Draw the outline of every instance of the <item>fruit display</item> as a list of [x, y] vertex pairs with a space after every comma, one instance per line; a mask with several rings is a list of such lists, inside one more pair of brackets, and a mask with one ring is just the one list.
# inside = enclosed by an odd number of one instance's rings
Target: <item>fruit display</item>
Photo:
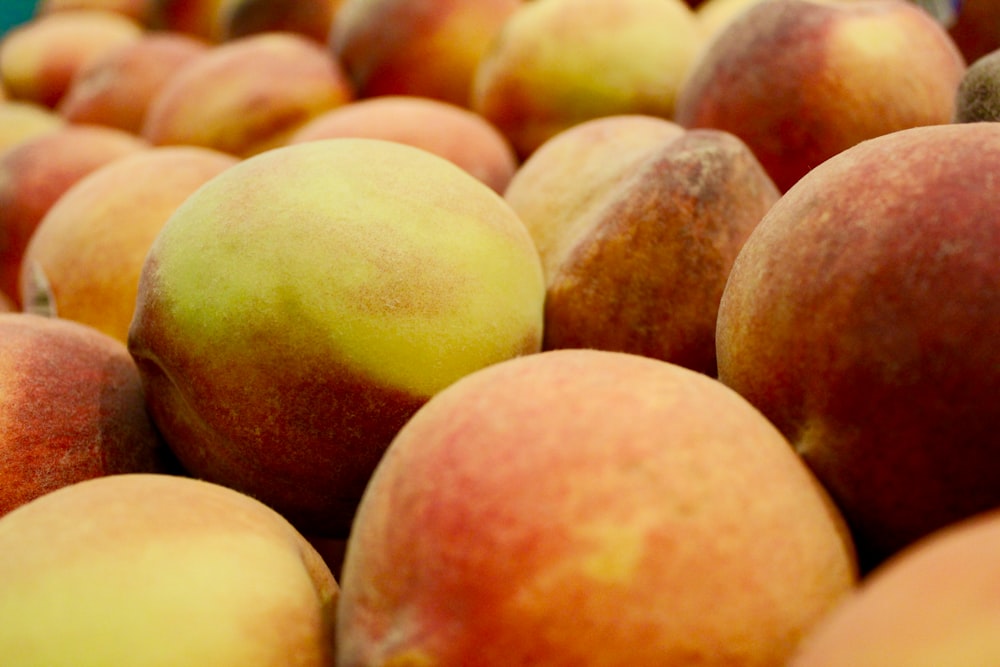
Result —
[[41, 0], [0, 6], [0, 667], [898, 667], [992, 665], [1000, 658], [1000, 621], [991, 598], [1000, 579], [1000, 347], [994, 337], [1000, 317], [1000, 17], [995, 0]]

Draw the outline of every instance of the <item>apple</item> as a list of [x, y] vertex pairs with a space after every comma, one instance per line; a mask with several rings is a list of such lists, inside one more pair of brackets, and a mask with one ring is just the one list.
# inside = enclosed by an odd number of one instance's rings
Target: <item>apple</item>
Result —
[[105, 665], [172, 665], [178, 667], [333, 667], [333, 622], [338, 594], [337, 582], [311, 546], [286, 520], [259, 501], [227, 488], [176, 475], [126, 474], [85, 481], [51, 492], [0, 518], [0, 650], [6, 667]]
[[513, 149], [502, 133], [483, 118], [464, 107], [426, 97], [388, 95], [355, 100], [320, 114], [300, 127], [290, 138], [289, 143], [346, 137], [382, 139], [396, 141], [423, 149], [450, 160], [498, 192], [503, 192], [520, 165]]
[[905, 128], [951, 122], [956, 91], [967, 64], [942, 25], [921, 8], [906, 0], [855, 0], [848, 2], [817, 0], [778, 0], [755, 4], [732, 19], [698, 57], [678, 92], [675, 121], [689, 128], [719, 128], [739, 136], [754, 151], [782, 193], [818, 164], [860, 141]]
[[35, 9], [36, 17], [64, 11], [85, 10], [100, 10], [113, 12], [121, 14], [144, 26], [148, 23], [153, 0], [38, 0]]
[[372, 469], [399, 428], [426, 399], [458, 378], [489, 364], [540, 350], [544, 291], [539, 255], [522, 222], [498, 194], [454, 164], [421, 149], [386, 140], [341, 138], [283, 146], [244, 160], [204, 184], [177, 209], [154, 240], [141, 274], [128, 345], [141, 370], [153, 418], [183, 465], [195, 475], [248, 493], [277, 509], [311, 538], [345, 538], [355, 507]]
[[1000, 416], [992, 399], [1000, 390], [1000, 350], [987, 334], [1000, 318], [1000, 293], [994, 290], [1000, 223], [995, 213], [994, 165], [1000, 158], [1000, 123], [968, 123], [910, 128], [865, 141], [833, 157], [806, 175], [766, 213], [737, 256], [719, 307], [717, 340], [719, 378], [754, 404], [785, 434], [834, 497], [851, 527], [866, 571], [929, 532], [1000, 503]]
[[346, 549], [336, 634], [338, 667], [377, 665], [629, 665], [780, 666], [800, 637], [856, 585], [853, 551], [841, 518], [823, 490], [779, 432], [746, 401], [714, 379], [667, 362], [619, 352], [580, 349], [551, 351], [499, 363], [468, 375], [432, 397], [399, 432], [379, 464], [363, 496]]
[[719, 301], [734, 258], [750, 232], [779, 196], [777, 189], [751, 151], [732, 134], [715, 130], [687, 130], [670, 121], [652, 116], [624, 115], [599, 118], [571, 127], [542, 144], [517, 171], [503, 196], [528, 227], [542, 259], [547, 285], [543, 349], [584, 347], [635, 353], [663, 360], [711, 375], [715, 375], [715, 327]]
[[969, 66], [960, 83], [956, 95], [956, 107], [953, 121], [961, 123], [1000, 121], [1000, 48], [977, 59]]
[[90, 478], [133, 472], [165, 472], [175, 468], [147, 413], [139, 373], [124, 344], [92, 328], [71, 321], [20, 312], [0, 312], [0, 517], [50, 491]]
[[147, 109], [152, 100], [177, 70], [209, 50], [209, 44], [195, 37], [178, 32], [148, 31], [136, 40], [109, 51], [78, 71], [56, 107], [58, 113], [71, 122], [82, 124], [95, 124], [118, 128], [137, 135], [141, 133]]
[[20, 304], [18, 282], [23, 254], [32, 234], [49, 209], [70, 186], [92, 171], [117, 159], [149, 148], [148, 143], [129, 133], [113, 128], [68, 124], [19, 142], [0, 154], [0, 290]]
[[681, 0], [549, 0], [545, 2], [525, 2], [506, 20], [501, 33], [476, 67], [470, 106], [499, 128], [507, 136], [522, 159], [555, 134], [575, 124], [602, 116], [626, 114], [643, 114], [672, 119], [676, 95], [681, 82], [703, 42], [703, 34], [692, 10]]
[[437, 99], [468, 107], [473, 76], [479, 62], [508, 17], [524, 4], [524, 0], [426, 0], [422, 2], [407, 0], [344, 0], [339, 8], [329, 36], [329, 45], [332, 53], [347, 71], [361, 97], [388, 95], [416, 95]]
[[171, 214], [202, 184], [238, 162], [237, 158], [214, 150], [191, 146], [154, 147], [114, 161], [95, 170], [70, 187], [48, 211], [33, 232], [22, 256], [19, 300], [24, 309], [69, 319], [90, 325], [125, 344], [134, 311], [140, 273], [148, 250]]
[[787, 667], [883, 667], [887, 665], [906, 665], [912, 667], [934, 667], [942, 665], [990, 665], [1000, 663], [1000, 637], [995, 592], [1000, 585], [1000, 510], [979, 514], [936, 531], [899, 553], [866, 578], [859, 589], [839, 603], [806, 637]]
[[0, 77], [11, 98], [29, 101], [53, 108], [65, 93], [77, 71], [108, 51], [139, 38], [144, 29], [137, 22], [119, 13], [99, 10], [58, 11], [40, 16], [5, 33], [0, 41]]
[[218, 19], [220, 23], [219, 32], [221, 39], [225, 41], [263, 32], [282, 31], [292, 32], [309, 37], [322, 44], [326, 44], [339, 7], [345, 0], [297, 0], [293, 2], [286, 0], [235, 0], [223, 4]]
[[219, 44], [176, 71], [150, 100], [140, 135], [154, 145], [196, 145], [246, 157], [286, 143], [290, 135], [303, 124], [319, 114], [353, 99], [354, 92], [343, 71], [323, 46], [306, 37], [292, 33], [261, 33]]
[[19, 142], [48, 132], [60, 128], [65, 125], [64, 119], [49, 108], [35, 103], [8, 99], [0, 101], [0, 153]]

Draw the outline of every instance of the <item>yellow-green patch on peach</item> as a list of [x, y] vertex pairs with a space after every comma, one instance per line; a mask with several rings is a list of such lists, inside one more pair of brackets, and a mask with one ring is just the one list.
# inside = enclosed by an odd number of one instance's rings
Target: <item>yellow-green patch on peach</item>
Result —
[[678, 88], [702, 43], [702, 33], [691, 9], [680, 0], [606, 0], [582, 3], [577, 0], [552, 0], [543, 3], [525, 2], [510, 17], [489, 50], [479, 62], [473, 82], [471, 107], [503, 131], [523, 159], [552, 135], [579, 122], [603, 116], [634, 113], [672, 118]]
[[335, 580], [311, 547], [282, 517], [252, 498], [197, 480], [159, 475], [123, 475], [71, 486], [28, 505], [0, 520], [0, 574], [7, 583], [0, 592], [0, 645], [6, 664], [18, 667], [136, 663], [181, 665], [329, 667], [332, 660], [332, 619], [338, 591]]
[[344, 520], [382, 450], [411, 412], [430, 395], [477, 368], [540, 348], [544, 287], [537, 252], [520, 219], [495, 192], [457, 166], [428, 152], [394, 142], [366, 139], [330, 139], [283, 147], [249, 158], [208, 182], [176, 210], [153, 244], [142, 274], [129, 346], [146, 374], [154, 417], [187, 466], [271, 500], [297, 517], [308, 515], [309, 535], [326, 536], [316, 526], [345, 528]]

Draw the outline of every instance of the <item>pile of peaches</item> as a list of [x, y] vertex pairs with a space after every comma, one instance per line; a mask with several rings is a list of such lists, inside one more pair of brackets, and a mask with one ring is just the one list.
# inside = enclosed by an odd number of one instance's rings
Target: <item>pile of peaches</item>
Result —
[[906, 0], [41, 0], [32, 19], [0, 36], [0, 666], [341, 667], [863, 667], [1000, 664], [1000, 272], [1000, 11], [992, 0], [968, 0], [941, 14]]

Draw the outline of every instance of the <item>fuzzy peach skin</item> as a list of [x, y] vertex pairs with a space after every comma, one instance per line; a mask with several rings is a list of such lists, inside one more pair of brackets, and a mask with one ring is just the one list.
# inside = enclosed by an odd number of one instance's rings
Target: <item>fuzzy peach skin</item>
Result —
[[65, 120], [49, 108], [35, 103], [7, 99], [0, 101], [0, 153], [19, 142], [48, 132], [60, 128], [65, 125]]
[[323, 44], [327, 42], [337, 13], [344, 0], [297, 0], [293, 2], [286, 0], [233, 0], [223, 4], [218, 18], [220, 37], [224, 41], [262, 32], [287, 31], [303, 35]]
[[1000, 48], [975, 60], [967, 69], [956, 92], [956, 106], [953, 121], [961, 123], [970, 122], [990, 122], [1000, 120]]
[[520, 165], [513, 149], [502, 133], [480, 116], [464, 107], [425, 97], [391, 95], [356, 100], [321, 114], [305, 124], [291, 138], [289, 143], [343, 137], [369, 138], [396, 141], [423, 149], [450, 160], [498, 192], [503, 192]]
[[903, 551], [865, 579], [860, 589], [837, 606], [807, 637], [787, 667], [883, 667], [887, 665], [905, 665], [909, 667], [938, 667], [942, 665], [988, 666], [1000, 663], [1000, 612], [997, 608], [995, 592], [1000, 586], [1000, 512], [994, 510], [942, 528]]
[[523, 3], [504, 25], [501, 33], [476, 67], [470, 106], [499, 128], [509, 138], [522, 160], [553, 135], [579, 122], [603, 116], [625, 114], [647, 114], [672, 119], [676, 93], [704, 38], [692, 10], [681, 0], [550, 0]]
[[147, 109], [153, 99], [175, 72], [197, 57], [207, 52], [211, 46], [206, 42], [180, 32], [148, 31], [139, 39], [107, 52], [77, 72], [65, 94], [56, 106], [56, 111], [70, 122], [81, 124], [95, 124], [118, 128], [137, 135], [141, 133]]
[[524, 4], [524, 0], [429, 0], [422, 2], [407, 0], [344, 0], [333, 24], [329, 39], [330, 50], [344, 65], [361, 97], [388, 95], [416, 95], [438, 99], [462, 106], [469, 106], [471, 87], [476, 68], [509, 16]]
[[324, 47], [299, 34], [271, 32], [257, 34], [220, 44], [180, 69], [161, 88], [148, 105], [141, 135], [154, 145], [196, 145], [246, 157], [286, 143], [291, 134], [314, 117], [353, 99], [354, 92], [342, 69]]
[[180, 476], [128, 474], [85, 481], [47, 494], [0, 519], [0, 650], [6, 667], [84, 667], [104, 665], [146, 665], [186, 667], [333, 667], [333, 620], [338, 593], [337, 583], [316, 552], [285, 519], [255, 499], [220, 486]]
[[346, 549], [336, 636], [339, 667], [406, 665], [583, 665], [780, 667], [799, 638], [856, 584], [851, 544], [836, 509], [782, 436], [743, 399], [713, 379], [666, 362], [623, 353], [589, 350], [558, 350], [502, 362], [461, 379], [432, 398], [396, 436], [365, 492]]
[[871, 568], [909, 543], [942, 526], [1000, 504], [1000, 416], [992, 398], [1000, 393], [1000, 349], [988, 334], [1000, 319], [1000, 293], [994, 290], [1000, 233], [993, 165], [1000, 161], [1000, 123], [970, 123], [911, 128], [863, 142], [820, 165], [787, 192], [763, 218], [737, 257], [720, 304], [717, 334], [719, 378], [757, 406], [791, 441], [840, 505], [853, 531], [865, 569]]
[[864, 140], [908, 127], [949, 123], [953, 117], [955, 92], [967, 64], [944, 28], [925, 11], [907, 0], [854, 0], [848, 3], [824, 0], [779, 0], [756, 4], [730, 21], [693, 65], [678, 95], [675, 120], [686, 127], [717, 128], [736, 134], [754, 151], [781, 191], [785, 191], [812, 168], [845, 149]]
[[32, 234], [48, 210], [73, 184], [94, 170], [117, 159], [150, 148], [148, 143], [130, 133], [107, 127], [68, 124], [20, 142], [0, 154], [0, 290], [20, 304], [18, 281], [23, 254]]
[[148, 24], [150, 17], [153, 0], [38, 0], [35, 11], [36, 17], [57, 12], [79, 10], [102, 10], [121, 14], [135, 21], [144, 27]]
[[670, 121], [650, 116], [628, 115], [599, 118], [570, 128], [547, 141], [519, 168], [503, 196], [528, 227], [542, 257], [547, 283], [544, 349], [583, 347], [630, 352], [667, 361], [714, 376], [715, 372], [715, 328], [719, 301], [732, 263], [746, 238], [779, 195], [772, 181], [746, 145], [729, 133], [712, 130], [687, 131]]
[[538, 253], [522, 222], [498, 194], [454, 164], [420, 149], [384, 140], [346, 138], [314, 141], [275, 149], [247, 159], [209, 181], [176, 210], [153, 243], [142, 272], [128, 345], [143, 374], [153, 418], [184, 465], [196, 475], [248, 492], [276, 508], [312, 537], [343, 538], [370, 472], [397, 430], [431, 395], [470, 372], [499, 361], [540, 350], [544, 289]]
[[54, 315], [87, 324], [125, 343], [134, 311], [140, 273], [148, 250], [171, 214], [201, 185], [238, 162], [237, 158], [214, 150], [191, 146], [155, 147], [115, 161], [90, 173], [66, 191], [41, 220], [32, 235], [21, 259], [20, 302], [24, 309]]
[[118, 13], [98, 10], [77, 10], [57, 12], [40, 16], [5, 33], [0, 41], [0, 77], [11, 98], [33, 102], [53, 108], [65, 93], [77, 71], [107, 51], [139, 38], [143, 31], [142, 26], [131, 19]]
[[106, 475], [133, 472], [164, 472], [170, 469], [170, 458], [147, 413], [138, 371], [124, 344], [91, 328], [71, 321], [19, 312], [0, 312], [0, 516], [46, 493], [78, 481]]

